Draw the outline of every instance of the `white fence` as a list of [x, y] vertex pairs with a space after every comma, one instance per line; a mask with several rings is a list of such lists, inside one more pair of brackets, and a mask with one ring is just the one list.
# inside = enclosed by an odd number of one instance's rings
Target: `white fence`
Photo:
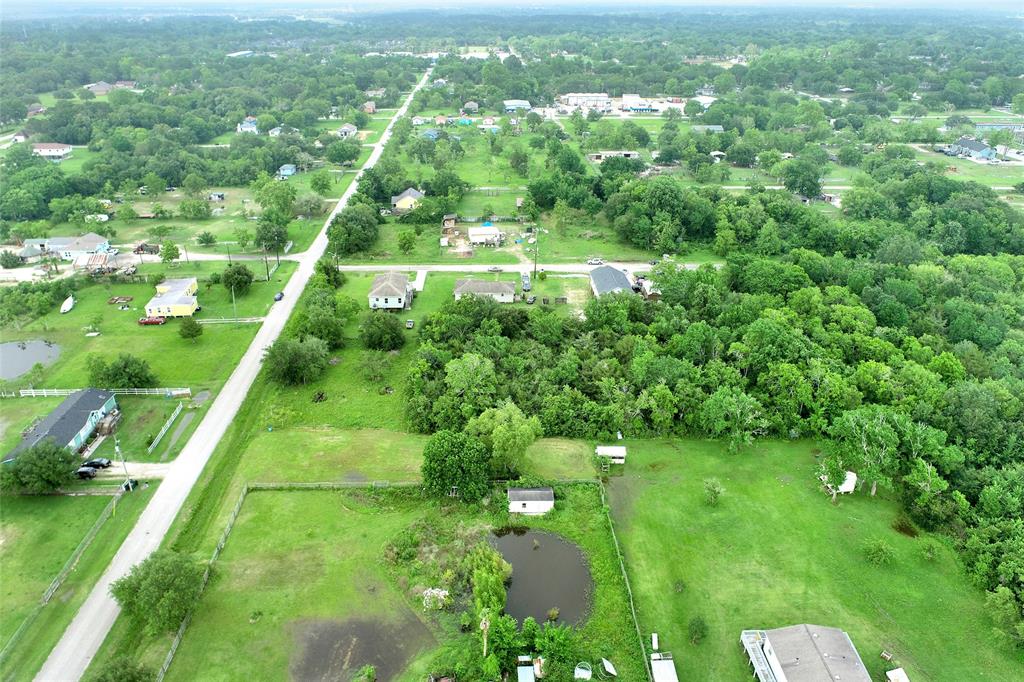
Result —
[[183, 408], [183, 403], [179, 401], [178, 405], [170, 416], [166, 421], [162, 428], [148, 447], [146, 452], [151, 453], [158, 446], [162, 438], [169, 429]]
[[[179, 387], [171, 388], [121, 388], [105, 389], [117, 395], [152, 395], [172, 397], [191, 397], [192, 393], [189, 387]], [[75, 389], [21, 389], [17, 392], [20, 397], [62, 397], [71, 395], [83, 389], [77, 388]], [[3, 393], [0, 397], [14, 397], [14, 393]]]

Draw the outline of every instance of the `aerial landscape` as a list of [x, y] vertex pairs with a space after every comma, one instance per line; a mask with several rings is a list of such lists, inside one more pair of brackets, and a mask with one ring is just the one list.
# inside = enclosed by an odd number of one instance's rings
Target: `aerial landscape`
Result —
[[81, 2], [61, 8], [20, 2], [0, 12], [0, 682], [318, 681], [363, 682], [680, 682], [1024, 682], [1024, 12], [1016, 6], [689, 4], [558, 5], [266, 4], [239, 7]]

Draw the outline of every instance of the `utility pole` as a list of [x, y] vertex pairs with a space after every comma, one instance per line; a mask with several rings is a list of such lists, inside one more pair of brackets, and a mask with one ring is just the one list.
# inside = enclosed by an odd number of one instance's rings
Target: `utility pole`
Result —
[[268, 281], [269, 283], [270, 277], [269, 268], [269, 264], [266, 249], [264, 252], [264, 257], [266, 273], [266, 281]]
[[537, 273], [539, 252], [540, 230], [539, 225], [534, 227], [535, 240], [534, 247], [534, 260], [533, 277], [535, 281], [537, 277]]
[[225, 242], [225, 247], [227, 251], [228, 261], [229, 259], [229, 265], [232, 261], [230, 249], [230, 244], [227, 242]]
[[188, 264], [190, 263], [187, 251], [187, 248], [183, 242], [182, 247], [185, 257], [187, 265]]

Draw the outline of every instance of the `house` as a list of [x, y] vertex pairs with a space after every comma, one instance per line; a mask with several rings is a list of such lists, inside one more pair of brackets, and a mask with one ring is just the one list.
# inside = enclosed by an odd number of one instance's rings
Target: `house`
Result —
[[625, 464], [627, 450], [625, 446], [597, 446], [595, 449], [595, 456], [608, 458], [609, 462], [613, 464]]
[[714, 163], [719, 163], [726, 157], [726, 153], [718, 150], [710, 151], [709, 155], [712, 159]]
[[666, 652], [658, 653], [656, 652], [651, 654], [651, 670], [653, 682], [678, 682], [678, 677], [675, 669], [673, 657], [671, 653]]
[[482, 297], [489, 297], [500, 303], [513, 303], [515, 295], [515, 283], [506, 281], [492, 281], [469, 279], [461, 279], [456, 281], [453, 297], [457, 300], [466, 295], [474, 295]]
[[695, 90], [695, 95], [708, 97], [713, 96], [716, 94], [714, 87], [710, 85], [706, 85]]
[[368, 89], [364, 91], [365, 95], [370, 98], [375, 99], [380, 99], [385, 97], [386, 92], [386, 88], [376, 88], [372, 89]]
[[992, 148], [980, 141], [965, 137], [961, 137], [958, 141], [949, 146], [949, 150], [956, 155], [968, 157], [974, 159], [984, 159], [988, 160], [996, 158], [996, 151]]
[[424, 125], [429, 122], [428, 118], [420, 116], [414, 116], [412, 119], [412, 126], [420, 126]]
[[251, 50], [242, 50], [234, 52], [225, 54], [227, 58], [243, 58], [255, 56], [255, 52]]
[[363, 103], [361, 109], [364, 113], [371, 114], [376, 114], [376, 105], [375, 101], [370, 100]]
[[300, 132], [298, 129], [288, 126], [278, 126], [268, 131], [268, 135], [271, 137], [278, 137], [284, 134], [289, 135], [293, 134], [297, 134]]
[[657, 110], [652, 103], [636, 94], [622, 94], [621, 107], [622, 111], [637, 113], [649, 113]]
[[698, 95], [689, 99], [697, 102], [701, 105], [703, 109], [707, 110], [717, 99], [716, 97], [705, 95]]
[[335, 135], [341, 138], [350, 138], [358, 134], [358, 127], [351, 123], [346, 123], [341, 126], [335, 131]]
[[464, 103], [462, 108], [464, 112], [469, 113], [478, 113], [479, 109], [479, 104], [475, 101], [468, 101]]
[[414, 293], [407, 275], [394, 272], [389, 272], [375, 277], [368, 295], [370, 309], [397, 310], [410, 308]]
[[746, 630], [741, 633], [741, 641], [759, 682], [816, 682], [838, 680], [845, 682], [871, 682], [871, 678], [847, 633], [838, 628], [802, 624], [769, 630]]
[[11, 139], [12, 143], [21, 143], [26, 141], [31, 136], [27, 131], [23, 130], [19, 130], [13, 134]]
[[436, 142], [441, 136], [441, 132], [435, 128], [430, 128], [424, 130], [421, 134], [422, 138], [431, 140]]
[[106, 95], [114, 89], [113, 85], [104, 81], [100, 81], [95, 83], [85, 85], [83, 88], [93, 93], [94, 95], [99, 96]]
[[285, 180], [290, 177], [296, 174], [297, 170], [296, 166], [293, 164], [283, 164], [279, 169], [277, 175], [278, 179]]
[[14, 254], [24, 263], [33, 262], [40, 259], [43, 254], [43, 250], [37, 246], [25, 245]]
[[443, 214], [442, 221], [442, 227], [447, 230], [455, 227], [457, 222], [457, 214], [453, 213]]
[[980, 135], [999, 130], [1008, 130], [1018, 137], [1024, 134], [1024, 123], [977, 123], [975, 126], [976, 132]]
[[590, 275], [592, 290], [595, 296], [599, 297], [606, 294], [624, 292], [633, 293], [633, 286], [625, 272], [609, 265], [602, 265], [591, 270]]
[[568, 93], [563, 95], [559, 96], [558, 100], [563, 105], [570, 108], [593, 109], [602, 112], [610, 112], [612, 109], [612, 100], [607, 93]]
[[150, 317], [187, 317], [191, 316], [200, 309], [196, 295], [198, 288], [197, 278], [169, 279], [156, 285], [156, 294], [145, 306], [146, 315]]
[[517, 658], [516, 677], [516, 682], [536, 682], [537, 678], [533, 660], [530, 656], [520, 656]]
[[114, 84], [114, 89], [135, 89], [137, 86], [137, 82], [133, 80], [117, 80]]
[[207, 197], [208, 201], [221, 202], [225, 201], [225, 196], [226, 196], [224, 192], [210, 192]]
[[53, 162], [58, 163], [70, 157], [72, 153], [72, 145], [61, 143], [34, 143], [32, 146], [32, 152], [36, 155]]
[[484, 126], [490, 126], [495, 125], [495, 119], [492, 117], [484, 117], [481, 122]]
[[720, 125], [693, 125], [691, 131], [695, 134], [718, 134], [724, 132], [724, 127]]
[[65, 246], [73, 241], [74, 237], [52, 237], [48, 238], [35, 238], [25, 239], [23, 243], [24, 247], [33, 247], [37, 248], [44, 254], [49, 253], [59, 255], [61, 249]]
[[447, 86], [448, 82], [445, 78], [437, 78], [432, 81], [432, 87], [442, 87]]
[[243, 121], [236, 125], [236, 133], [259, 134], [257, 118], [253, 116], [246, 116]]
[[19, 453], [31, 448], [45, 440], [51, 439], [59, 445], [76, 451], [84, 445], [92, 435], [100, 421], [106, 416], [117, 409], [116, 398], [112, 392], [94, 388], [87, 388], [71, 394], [44, 418], [23, 434], [21, 442], [4, 458], [3, 463], [11, 462]]
[[467, 229], [467, 236], [470, 244], [475, 245], [496, 246], [500, 245], [502, 238], [502, 233], [494, 226], [488, 223], [478, 226], [472, 226]]
[[27, 116], [30, 118], [44, 113], [47, 111], [46, 107], [38, 103], [36, 103], [29, 106], [27, 110]]
[[609, 158], [617, 158], [640, 159], [640, 152], [624, 150], [615, 150], [613, 151], [600, 151], [588, 154], [587, 156], [588, 160], [596, 163], [600, 163]]
[[398, 195], [391, 197], [391, 206], [392, 210], [405, 212], [415, 209], [419, 204], [419, 200], [425, 196], [423, 193], [416, 189], [410, 187]]
[[837, 89], [839, 93], [848, 94], [855, 92], [854, 88], [848, 87], [841, 87]]
[[660, 290], [651, 279], [644, 277], [646, 278], [639, 279], [640, 292], [644, 297], [645, 299], [654, 301], [662, 299]]
[[541, 488], [507, 488], [508, 512], [526, 515], [543, 515], [554, 508], [554, 493], [552, 488], [548, 487]]
[[514, 113], [519, 110], [531, 110], [531, 105], [529, 101], [520, 99], [509, 99], [503, 101], [503, 104], [505, 113]]
[[87, 256], [99, 253], [106, 253], [110, 248], [108, 238], [91, 232], [84, 235], [74, 238], [54, 249], [50, 241], [50, 248], [57, 251], [63, 260], [73, 261], [83, 256]]

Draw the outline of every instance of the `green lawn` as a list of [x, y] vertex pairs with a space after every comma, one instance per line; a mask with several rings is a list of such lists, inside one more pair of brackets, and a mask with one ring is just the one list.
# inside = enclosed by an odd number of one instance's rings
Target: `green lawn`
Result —
[[62, 402], [63, 398], [4, 398], [0, 404], [0, 453], [6, 453], [15, 447], [20, 441], [22, 432]]
[[[0, 530], [3, 540], [3, 550], [0, 554], [0, 596], [0, 635], [5, 643], [30, 612], [110, 500], [107, 496], [4, 497], [0, 501]], [[6, 682], [31, 680], [68, 625], [155, 491], [155, 486], [151, 485], [123, 497], [114, 515], [107, 520], [72, 572], [15, 645], [0, 668], [0, 676]]]
[[[173, 459], [188, 440], [191, 434], [202, 420], [212, 400], [205, 401], [201, 407], [192, 407], [192, 402], [187, 399], [182, 400], [185, 406], [153, 452], [147, 452], [148, 446], [177, 407], [179, 400], [155, 396], [118, 396], [118, 405], [123, 415], [115, 435], [125, 460], [137, 462], [153, 462]], [[95, 451], [95, 456], [108, 458], [114, 460], [119, 459], [115, 446], [115, 438], [106, 438]], [[168, 450], [174, 432], [190, 412], [193, 416], [173, 447]]]
[[939, 153], [915, 150], [915, 154], [918, 160], [926, 162], [936, 162], [948, 169], [952, 168], [957, 170], [947, 170], [946, 174], [950, 177], [965, 180], [969, 180], [991, 186], [1012, 186], [1024, 180], [1024, 166], [1004, 164], [993, 165], [977, 163], [971, 160], [949, 157]]
[[[659, 632], [662, 648], [673, 652], [680, 679], [749, 680], [749, 670], [738, 639], [742, 629], [764, 629], [804, 623], [841, 627], [850, 635], [874, 679], [881, 679], [885, 668], [903, 665], [913, 680], [1019, 680], [1023, 655], [996, 644], [990, 635], [993, 624], [983, 609], [983, 595], [962, 576], [953, 550], [943, 544], [937, 560], [928, 562], [921, 551], [927, 537], [910, 538], [891, 529], [900, 508], [895, 501], [859, 493], [843, 497], [836, 507], [816, 484], [814, 449], [810, 443], [760, 443], [740, 454], [727, 454], [719, 443], [679, 439], [671, 442], [632, 442], [623, 476], [611, 478], [610, 502], [624, 549], [643, 633]], [[863, 557], [862, 543], [882, 539], [897, 553], [893, 566], [876, 568]], [[705, 506], [702, 489], [704, 478], [717, 477], [727, 490], [716, 508]], [[688, 644], [687, 623], [698, 614], [709, 623], [709, 636], [699, 647]], [[883, 649], [895, 653], [895, 662], [889, 667], [878, 656]]]
[[67, 175], [81, 173], [86, 162], [94, 159], [100, 156], [99, 152], [94, 152], [84, 147], [75, 147], [70, 158], [60, 163], [60, 167]]

